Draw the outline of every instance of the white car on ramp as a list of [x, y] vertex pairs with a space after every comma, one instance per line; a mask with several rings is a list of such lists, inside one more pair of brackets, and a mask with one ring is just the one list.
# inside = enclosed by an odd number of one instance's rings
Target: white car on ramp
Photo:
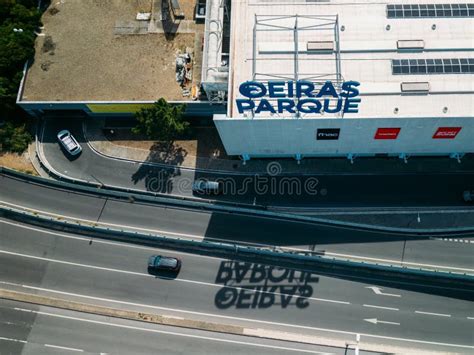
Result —
[[61, 130], [57, 135], [57, 137], [59, 141], [66, 151], [73, 156], [77, 156], [81, 153], [82, 149], [78, 142], [77, 141], [71, 134], [68, 130]]

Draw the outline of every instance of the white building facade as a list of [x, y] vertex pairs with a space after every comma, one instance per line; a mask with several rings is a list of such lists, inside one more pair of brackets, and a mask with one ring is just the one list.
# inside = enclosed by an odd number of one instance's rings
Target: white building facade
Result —
[[447, 155], [457, 158], [474, 150], [474, 1], [416, 1], [322, 0], [318, 1], [286, 0], [232, 0], [231, 5], [230, 47], [228, 59], [227, 114], [214, 115], [214, 120], [228, 155], [240, 155], [245, 159], [256, 157], [288, 157], [345, 156], [349, 157], [383, 155], [406, 157], [417, 155]]

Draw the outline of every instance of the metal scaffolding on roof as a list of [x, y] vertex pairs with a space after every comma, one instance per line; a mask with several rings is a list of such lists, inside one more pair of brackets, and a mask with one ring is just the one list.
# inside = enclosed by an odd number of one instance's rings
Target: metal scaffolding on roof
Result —
[[[287, 16], [265, 15], [255, 15], [255, 21], [253, 33], [253, 71], [252, 75], [253, 79], [258, 81], [267, 78], [294, 80], [307, 80], [317, 82], [328, 80], [339, 83], [342, 81], [341, 70], [340, 53], [338, 19], [337, 15], [316, 16], [310, 15], [291, 15]], [[258, 68], [259, 59], [268, 60], [268, 54], [272, 53], [268, 50], [265, 54], [267, 58], [260, 57], [257, 50], [259, 39], [259, 32], [276, 32], [283, 31], [292, 32], [293, 38], [293, 49], [290, 51], [286, 49], [279, 50], [277, 47], [273, 52], [276, 56], [284, 54], [293, 54], [294, 68], [292, 75], [283, 73], [279, 74], [272, 73], [267, 73]], [[301, 48], [299, 41], [301, 31], [325, 31], [331, 33], [332, 39], [335, 47], [331, 50], [324, 49], [318, 50], [310, 50]], [[318, 55], [316, 54], [329, 54], [333, 55], [334, 63], [334, 70], [327, 72], [313, 72], [301, 73], [299, 69], [300, 65], [300, 60], [309, 60], [308, 56]], [[275, 57], [275, 59], [286, 60], [283, 58], [279, 58]], [[317, 42], [318, 37], [315, 37], [315, 42]]]
[[[274, 80], [295, 81], [301, 80], [310, 81], [317, 87], [322, 85], [327, 81], [331, 81], [336, 89], [340, 91], [343, 80], [341, 69], [338, 15], [297, 15], [255, 15], [253, 32], [252, 67], [252, 80], [264, 83]], [[276, 99], [265, 97], [269, 102]], [[323, 66], [315, 64], [324, 62]], [[288, 62], [293, 62], [289, 66]]]

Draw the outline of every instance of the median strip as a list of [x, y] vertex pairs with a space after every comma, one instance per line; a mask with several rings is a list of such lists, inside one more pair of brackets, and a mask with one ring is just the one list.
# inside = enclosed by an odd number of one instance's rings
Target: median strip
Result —
[[181, 327], [214, 332], [226, 333], [238, 335], [244, 335], [244, 328], [239, 326], [228, 325], [203, 321], [186, 319], [178, 317], [159, 315], [147, 313], [120, 309], [61, 299], [57, 298], [38, 295], [3, 289], [0, 289], [0, 298], [15, 301], [68, 310], [98, 315], [116, 318], [121, 318], [130, 320], [139, 321], [169, 326]]
[[[167, 326], [177, 327], [249, 337], [313, 345], [346, 348], [351, 347], [346, 338], [342, 340], [314, 335], [307, 335], [279, 330], [247, 327], [189, 319], [168, 315], [161, 315], [136, 311], [120, 309], [74, 301], [4, 289], [0, 287], [0, 299], [39, 305], [54, 308], [103, 316], [114, 318], [118, 318]], [[403, 353], [434, 354], [418, 348], [387, 345], [376, 343], [359, 342], [358, 346], [360, 350], [390, 353]], [[435, 344], [453, 347], [467, 347], [463, 345], [448, 344], [425, 342], [429, 344]], [[424, 341], [394, 338], [390, 339], [419, 343]], [[342, 331], [333, 331], [346, 334], [351, 339], [356, 333]], [[385, 338], [380, 336], [362, 334], [360, 335], [366, 337]], [[15, 308], [16, 310], [27, 311], [20, 308]]]
[[[293, 333], [257, 328], [248, 328], [240, 326], [188, 319], [169, 315], [159, 315], [155, 314], [114, 308], [67, 300], [51, 297], [15, 291], [4, 289], [0, 289], [0, 298], [8, 300], [67, 310], [109, 317], [156, 324], [160, 325], [178, 327], [243, 336], [299, 343], [304, 343], [314, 345], [322, 345], [338, 347], [345, 347], [345, 341], [333, 340], [325, 338], [321, 338]], [[17, 310], [28, 311], [20, 308], [16, 308]]]

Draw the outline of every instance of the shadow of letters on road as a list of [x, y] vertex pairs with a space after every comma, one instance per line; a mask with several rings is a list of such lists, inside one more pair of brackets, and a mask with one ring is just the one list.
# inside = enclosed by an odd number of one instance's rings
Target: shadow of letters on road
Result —
[[254, 263], [230, 261], [223, 261], [220, 265], [216, 278], [216, 283], [224, 285], [217, 293], [215, 297], [215, 306], [221, 309], [227, 309], [233, 307], [240, 309], [263, 309], [278, 306], [285, 308], [292, 306], [299, 308], [307, 308], [309, 305], [307, 298], [313, 296], [313, 287], [310, 283], [317, 283], [320, 279], [316, 276], [308, 272]]

